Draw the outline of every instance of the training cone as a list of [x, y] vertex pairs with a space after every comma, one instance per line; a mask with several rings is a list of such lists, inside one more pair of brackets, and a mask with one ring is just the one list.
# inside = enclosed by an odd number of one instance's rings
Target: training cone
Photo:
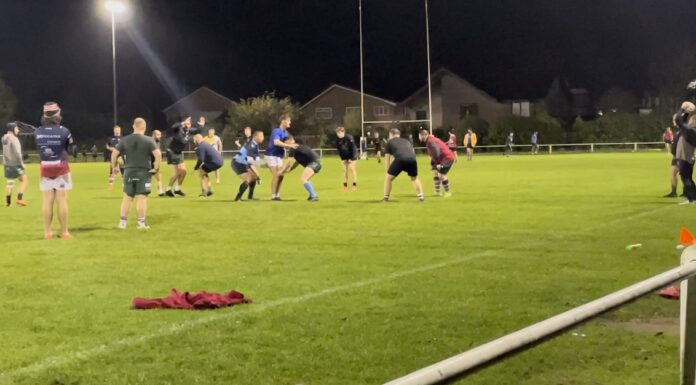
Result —
[[684, 227], [681, 229], [680, 240], [680, 244], [686, 246], [690, 246], [696, 244], [696, 238], [691, 234], [689, 230]]

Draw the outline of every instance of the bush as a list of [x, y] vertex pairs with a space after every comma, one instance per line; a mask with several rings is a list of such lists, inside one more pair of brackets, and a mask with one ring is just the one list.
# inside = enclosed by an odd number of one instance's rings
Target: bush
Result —
[[547, 114], [543, 113], [532, 117], [508, 116], [498, 119], [490, 129], [488, 140], [485, 144], [491, 145], [500, 144], [504, 144], [509, 133], [512, 132], [515, 134], [515, 144], [530, 144], [533, 131], [539, 131], [539, 143], [562, 143], [565, 137], [565, 133], [556, 120]]
[[573, 127], [573, 137], [580, 142], [629, 142], [636, 141], [645, 142], [660, 141], [662, 133], [671, 121], [671, 117], [666, 115], [642, 115], [626, 113], [609, 113], [594, 121], [586, 122], [580, 120], [576, 121]]

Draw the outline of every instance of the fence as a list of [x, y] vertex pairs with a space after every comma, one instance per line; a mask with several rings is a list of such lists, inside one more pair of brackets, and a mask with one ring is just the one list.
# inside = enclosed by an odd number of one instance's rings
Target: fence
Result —
[[696, 385], [696, 277], [696, 246], [691, 246], [683, 251], [680, 266], [611, 294], [495, 340], [389, 382], [385, 385], [420, 385], [439, 384], [463, 378], [476, 371], [550, 339], [571, 328], [631, 302], [656, 290], [681, 281], [680, 351], [681, 385]]
[[[622, 143], [581, 143], [559, 144], [547, 144], [539, 145], [539, 153], [546, 153], [550, 154], [576, 152], [617, 152], [624, 151], [635, 152], [649, 150], [663, 150], [665, 145], [663, 142], [626, 142]], [[94, 154], [88, 151], [85, 156], [81, 151], [76, 157], [72, 158], [73, 161], [94, 162], [103, 162], [103, 152], [98, 152]], [[477, 146], [475, 150], [478, 153], [502, 153], [506, 147], [505, 145], [488, 145], [486, 146]], [[512, 146], [514, 153], [531, 153], [532, 145], [525, 144]], [[333, 148], [315, 148], [314, 150], [322, 157], [326, 155], [328, 156], [337, 154], [337, 150]], [[227, 150], [222, 152], [225, 157], [231, 157], [237, 153], [237, 150]], [[38, 154], [34, 153], [27, 153], [29, 162], [38, 160]], [[185, 157], [190, 158], [194, 157], [194, 151], [184, 151]], [[424, 154], [427, 150], [423, 147], [415, 147], [416, 151]], [[466, 147], [455, 147], [459, 151], [465, 151]], [[373, 149], [369, 149], [371, 154], [374, 154]]]

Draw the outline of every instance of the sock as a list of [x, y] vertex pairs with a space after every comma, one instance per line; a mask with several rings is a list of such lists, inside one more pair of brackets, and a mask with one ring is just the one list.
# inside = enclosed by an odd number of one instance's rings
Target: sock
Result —
[[384, 195], [383, 200], [388, 201], [390, 197], [388, 196], [390, 195]]
[[444, 190], [445, 192], [449, 192], [449, 182], [447, 178], [446, 180], [442, 181], [442, 186], [443, 184]]
[[127, 223], [127, 218], [125, 217], [121, 217], [120, 220], [120, 224], [121, 226], [125, 226]]
[[357, 182], [353, 182], [352, 186], [355, 187], [357, 187]]
[[6, 195], [6, 205], [9, 206], [11, 205], [11, 193], [10, 195]]
[[109, 177], [109, 184], [113, 184], [114, 180], [114, 177], [112, 173]]
[[240, 200], [247, 189], [249, 185], [248, 184], [245, 180], [241, 185], [240, 183], [239, 191], [235, 199], [236, 200]]
[[433, 178], [435, 191], [436, 194], [440, 192], [440, 185], [441, 181], [440, 181], [439, 177], [435, 177]]
[[158, 190], [158, 194], [160, 194], [160, 195], [164, 193], [164, 192], [160, 187]]
[[249, 186], [248, 199], [253, 199], [254, 191], [257, 182], [255, 181], [253, 181]]
[[423, 199], [424, 201], [424, 194], [422, 193], [418, 193], [420, 194], [417, 194], [418, 199], [422, 201]]
[[345, 182], [344, 181], [343, 186], [347, 188], [348, 184], [349, 183]]
[[671, 194], [676, 194], [677, 192], [677, 188], [676, 186], [672, 186], [671, 189]]
[[145, 224], [145, 218], [138, 218], [137, 220], [137, 224], [140, 226], [144, 226]]
[[166, 189], [166, 191], [171, 191], [172, 190], [171, 186], [168, 186]]
[[304, 188], [307, 190], [310, 195], [310, 197], [314, 198], [316, 197], [316, 193], [311, 182], [310, 183], [309, 181], [304, 184]]

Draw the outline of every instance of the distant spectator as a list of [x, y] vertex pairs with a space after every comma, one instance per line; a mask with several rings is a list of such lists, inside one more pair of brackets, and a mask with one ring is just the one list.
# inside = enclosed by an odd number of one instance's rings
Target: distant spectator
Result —
[[90, 152], [95, 163], [97, 160], [98, 154], [98, 150], [96, 144], [91, 147]]
[[85, 145], [83, 144], [81, 147], [81, 152], [83, 157], [86, 162], [87, 159], [87, 149]]
[[664, 132], [662, 137], [665, 144], [665, 148], [667, 152], [671, 152], [671, 146], [674, 141], [674, 135], [672, 130], [671, 127], [667, 127]]
[[514, 141], [514, 133], [510, 132], [506, 140], [506, 147], [504, 155], [506, 156], [510, 156], [511, 155], [513, 151]]
[[477, 135], [471, 130], [473, 129], [468, 129], [467, 132], [464, 137], [463, 144], [466, 148], [467, 154], [467, 160], [472, 162], [474, 150], [477, 144]]
[[531, 138], [531, 153], [534, 155], [538, 154], [539, 147], [538, 142], [539, 136], [537, 131], [534, 131]]
[[452, 126], [449, 130], [449, 135], [447, 143], [448, 148], [451, 150], [455, 157], [455, 163], [458, 159], [458, 157], [456, 149], [457, 145], [457, 139], [456, 135], [455, 130]]

